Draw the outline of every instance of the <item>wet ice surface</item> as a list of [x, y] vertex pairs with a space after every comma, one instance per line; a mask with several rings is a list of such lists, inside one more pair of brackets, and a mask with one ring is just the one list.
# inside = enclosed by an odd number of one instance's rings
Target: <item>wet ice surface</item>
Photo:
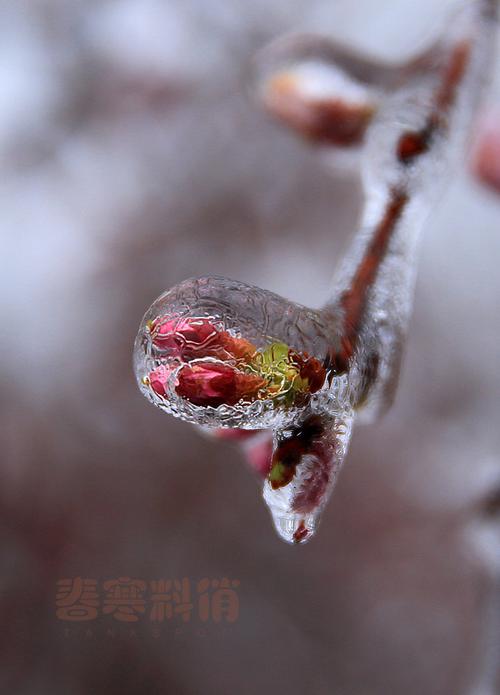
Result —
[[[321, 311], [314, 311], [256, 287], [221, 278], [203, 278], [186, 281], [161, 295], [146, 312], [136, 340], [134, 362], [139, 388], [152, 403], [168, 413], [195, 424], [213, 428], [272, 429], [274, 445], [270, 469], [264, 485], [264, 496], [280, 538], [300, 544], [313, 536], [346, 454], [356, 412], [372, 421], [390, 406], [395, 392], [412, 303], [418, 239], [427, 216], [464, 144], [489, 56], [492, 31], [487, 0], [481, 1], [459, 12], [436, 53], [412, 73], [401, 67], [401, 85], [385, 94], [364, 137], [363, 175], [367, 199], [361, 226], [335, 277], [332, 298]], [[294, 70], [294, 81], [310, 80], [310, 89], [300, 88], [309, 98], [319, 90], [332, 87], [349, 102], [364, 94], [342, 65], [340, 79], [330, 66], [327, 80], [317, 64], [307, 62]], [[345, 117], [335, 112], [329, 119]]]
[[[136, 375], [142, 392], [163, 410], [193, 423], [206, 426], [257, 429], [274, 426], [284, 421], [293, 421], [311, 392], [316, 393], [325, 385], [327, 371], [322, 367], [331, 338], [324, 330], [319, 313], [294, 304], [267, 291], [223, 278], [200, 278], [185, 281], [160, 297], [150, 308], [143, 319], [136, 341], [134, 357]], [[222, 375], [228, 377], [217, 394], [209, 376], [200, 374], [200, 392], [183, 398], [183, 377], [188, 369], [201, 370], [205, 365], [220, 369]], [[170, 370], [164, 390], [154, 388], [155, 370], [161, 367]], [[235, 399], [239, 389], [243, 395]]]

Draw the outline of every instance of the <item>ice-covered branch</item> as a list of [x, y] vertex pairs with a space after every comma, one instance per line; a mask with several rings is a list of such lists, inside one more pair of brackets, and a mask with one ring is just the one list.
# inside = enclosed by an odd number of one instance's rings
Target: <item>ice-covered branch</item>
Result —
[[290, 542], [303, 542], [313, 534], [345, 456], [355, 416], [362, 413], [373, 416], [391, 404], [411, 305], [419, 234], [437, 196], [449, 176], [455, 156], [461, 153], [490, 57], [495, 3], [490, 0], [466, 2], [441, 40], [416, 61], [397, 67], [380, 66], [338, 49], [326, 50], [324, 41], [317, 42], [318, 54], [314, 55], [314, 41], [309, 39], [306, 58], [302, 50], [289, 72], [267, 70], [262, 93], [266, 104], [281, 118], [316, 141], [360, 149], [366, 200], [362, 223], [336, 274], [331, 298], [322, 310], [313, 310], [256, 287], [217, 277], [188, 280], [164, 293], [154, 302], [143, 319], [135, 345], [135, 369], [139, 385], [145, 396], [164, 411], [204, 427], [273, 431], [273, 450], [270, 466], [258, 465], [266, 474], [264, 496], [280, 536]]

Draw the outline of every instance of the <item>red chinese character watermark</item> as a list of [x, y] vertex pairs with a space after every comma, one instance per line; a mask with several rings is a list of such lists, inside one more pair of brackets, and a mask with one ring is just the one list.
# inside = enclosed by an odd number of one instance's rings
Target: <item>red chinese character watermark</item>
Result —
[[151, 581], [151, 586], [152, 592], [151, 597], [152, 607], [150, 615], [150, 619], [155, 622], [162, 622], [166, 619], [170, 619], [175, 615], [181, 615], [184, 622], [190, 621], [193, 606], [191, 599], [191, 590], [189, 578], [184, 578], [181, 580], [155, 580]]
[[236, 621], [239, 615], [239, 598], [235, 588], [239, 586], [239, 580], [230, 580], [226, 578], [209, 580], [205, 578], [198, 583], [199, 603], [199, 617], [204, 623], [210, 619], [217, 623], [224, 621], [231, 623]]
[[[110, 615], [113, 619], [126, 623], [135, 623], [145, 616], [147, 607], [150, 622], [157, 623], [178, 619], [185, 624], [191, 621], [195, 605], [192, 599], [191, 580], [186, 577], [179, 579], [157, 579], [149, 581], [127, 577], [106, 580], [102, 582], [103, 596], [101, 604], [98, 590], [98, 580], [79, 577], [59, 579], [56, 585], [56, 617], [68, 621], [89, 621], [97, 618], [100, 605], [102, 609], [102, 615]], [[237, 580], [204, 578], [197, 582], [198, 618], [205, 623], [210, 620], [216, 623], [233, 623], [239, 618], [239, 599], [236, 589], [241, 583]]]
[[85, 579], [81, 577], [59, 579], [57, 583], [56, 604], [56, 615], [59, 619], [69, 621], [84, 621], [96, 619], [98, 604], [97, 581], [94, 579]]
[[138, 614], [143, 614], [145, 611], [145, 601], [143, 594], [146, 589], [146, 581], [138, 579], [132, 579], [129, 577], [119, 577], [121, 578], [104, 581], [103, 587], [107, 593], [103, 602], [103, 614], [112, 614], [115, 619], [124, 622], [137, 622], [139, 618]]

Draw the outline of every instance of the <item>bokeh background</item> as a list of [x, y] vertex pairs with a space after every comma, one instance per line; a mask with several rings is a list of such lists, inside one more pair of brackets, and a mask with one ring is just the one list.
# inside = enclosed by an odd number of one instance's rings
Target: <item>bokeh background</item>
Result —
[[[1, 553], [0, 596], [0, 690], [18, 695], [110, 693], [265, 693], [359, 695], [492, 695], [499, 692], [500, 453], [500, 274], [500, 199], [474, 181], [465, 167], [455, 172], [448, 194], [429, 222], [423, 242], [414, 316], [396, 405], [381, 423], [356, 429], [347, 462], [316, 539], [304, 547], [287, 547], [275, 536], [257, 484], [237, 447], [211, 440], [148, 405], [136, 388], [131, 368], [131, 346], [143, 311], [159, 293], [188, 276], [222, 274], [265, 287], [302, 303], [319, 306], [326, 297], [333, 268], [358, 220], [362, 194], [356, 174], [332, 170], [325, 156], [269, 120], [252, 94], [252, 56], [270, 40], [288, 31], [320, 31], [388, 59], [412, 55], [430, 39], [452, 2], [345, 0], [18, 0], [0, 6], [0, 214], [2, 229], [2, 324], [0, 515]], [[238, 579], [239, 617], [234, 623], [169, 620], [155, 627], [146, 614], [132, 625], [107, 616], [86, 622], [66, 622], [56, 617], [56, 582], [78, 576], [102, 581], [112, 578], [189, 578], [193, 588], [202, 577]], [[500, 97], [500, 65], [497, 60], [490, 101]]]

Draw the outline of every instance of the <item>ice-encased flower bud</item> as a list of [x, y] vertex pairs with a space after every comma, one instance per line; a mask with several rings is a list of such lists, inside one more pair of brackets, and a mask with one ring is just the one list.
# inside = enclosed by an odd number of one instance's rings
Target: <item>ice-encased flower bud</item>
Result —
[[191, 365], [184, 365], [179, 371], [177, 377], [176, 393], [183, 398], [196, 405], [217, 407], [221, 405], [233, 406], [240, 401], [251, 402], [257, 398], [259, 390], [265, 386], [265, 380], [257, 375], [246, 373], [226, 364], [213, 362], [196, 362]]
[[188, 280], [166, 292], [153, 303], [143, 318], [135, 344], [134, 363], [139, 386], [144, 395], [158, 407], [187, 421], [211, 427], [247, 427], [253, 429], [273, 426], [306, 405], [312, 395], [322, 390], [328, 379], [324, 363], [331, 340], [325, 330], [319, 313], [288, 301], [274, 294], [254, 287], [218, 277]]

